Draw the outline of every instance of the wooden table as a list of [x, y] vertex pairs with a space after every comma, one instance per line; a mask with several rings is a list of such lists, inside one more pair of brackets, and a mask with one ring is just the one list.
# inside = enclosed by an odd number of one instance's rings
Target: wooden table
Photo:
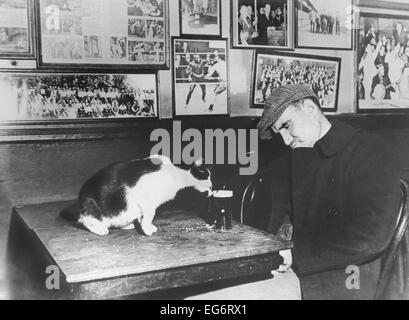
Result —
[[98, 299], [115, 298], [168, 289], [257, 275], [268, 275], [276, 266], [277, 251], [291, 248], [292, 244], [282, 241], [274, 236], [250, 227], [235, 223], [232, 230], [225, 232], [215, 232], [200, 218], [194, 214], [180, 211], [164, 213], [157, 216], [154, 223], [159, 227], [159, 232], [151, 237], [144, 236], [135, 231], [112, 230], [109, 236], [102, 237], [76, 227], [59, 217], [61, 210], [71, 205], [72, 201], [17, 207], [13, 209], [13, 218], [27, 235], [29, 244], [35, 244], [36, 252], [49, 264], [58, 266], [69, 299]]

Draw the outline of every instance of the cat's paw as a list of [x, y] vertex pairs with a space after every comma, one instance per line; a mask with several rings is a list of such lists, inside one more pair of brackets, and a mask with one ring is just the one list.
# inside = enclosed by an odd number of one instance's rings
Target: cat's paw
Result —
[[144, 235], [150, 236], [157, 232], [158, 230], [158, 228], [152, 224], [148, 225], [143, 225], [141, 226], [143, 231], [146, 234]]
[[98, 235], [103, 236], [109, 235], [109, 229], [102, 226], [95, 226], [91, 227], [87, 227], [91, 232]]

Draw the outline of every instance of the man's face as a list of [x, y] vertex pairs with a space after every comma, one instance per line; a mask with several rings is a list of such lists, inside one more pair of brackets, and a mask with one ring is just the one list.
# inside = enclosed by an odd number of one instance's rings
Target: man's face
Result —
[[320, 125], [316, 118], [312, 109], [308, 107], [301, 107], [290, 106], [286, 110], [272, 127], [274, 132], [281, 135], [284, 141], [284, 143], [292, 149], [301, 148], [312, 148], [319, 139], [320, 137]]
[[265, 12], [266, 14], [270, 14], [271, 12], [271, 7], [268, 3], [266, 6], [265, 4]]

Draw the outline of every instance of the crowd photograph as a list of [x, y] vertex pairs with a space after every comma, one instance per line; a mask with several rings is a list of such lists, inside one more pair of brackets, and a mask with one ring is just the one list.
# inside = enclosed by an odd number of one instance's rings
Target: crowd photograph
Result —
[[304, 85], [310, 88], [318, 98], [323, 109], [336, 109], [337, 91], [339, 71], [339, 66], [337, 62], [321, 61], [317, 59], [299, 58], [291, 58], [283, 56], [266, 55], [261, 54], [257, 56], [257, 63], [254, 88], [254, 99], [253, 103], [256, 105], [264, 105], [267, 99], [273, 91], [284, 85]]
[[157, 117], [157, 95], [155, 75], [46, 75], [38, 76], [14, 74], [7, 77], [0, 78], [0, 91], [2, 95], [12, 102], [10, 106], [14, 111], [7, 112], [7, 109], [3, 114], [3, 120], [63, 120], [86, 119], [129, 118], [146, 117]]
[[398, 108], [407, 107], [409, 100], [409, 19], [397, 18], [393, 17], [389, 18], [378, 17], [370, 15], [366, 15], [361, 18], [361, 31], [359, 37], [358, 60], [358, 90], [359, 106], [362, 110], [370, 106], [373, 108], [374, 104], [379, 107], [386, 105], [392, 108]]

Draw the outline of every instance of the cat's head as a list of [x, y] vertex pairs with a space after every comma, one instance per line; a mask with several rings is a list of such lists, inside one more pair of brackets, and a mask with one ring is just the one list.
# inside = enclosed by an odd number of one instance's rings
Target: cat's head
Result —
[[193, 187], [197, 190], [202, 193], [207, 192], [209, 197], [212, 195], [212, 187], [213, 187], [211, 179], [211, 173], [209, 169], [203, 164], [203, 161], [197, 161], [190, 169], [191, 176], [192, 175], [195, 179], [195, 184]]

